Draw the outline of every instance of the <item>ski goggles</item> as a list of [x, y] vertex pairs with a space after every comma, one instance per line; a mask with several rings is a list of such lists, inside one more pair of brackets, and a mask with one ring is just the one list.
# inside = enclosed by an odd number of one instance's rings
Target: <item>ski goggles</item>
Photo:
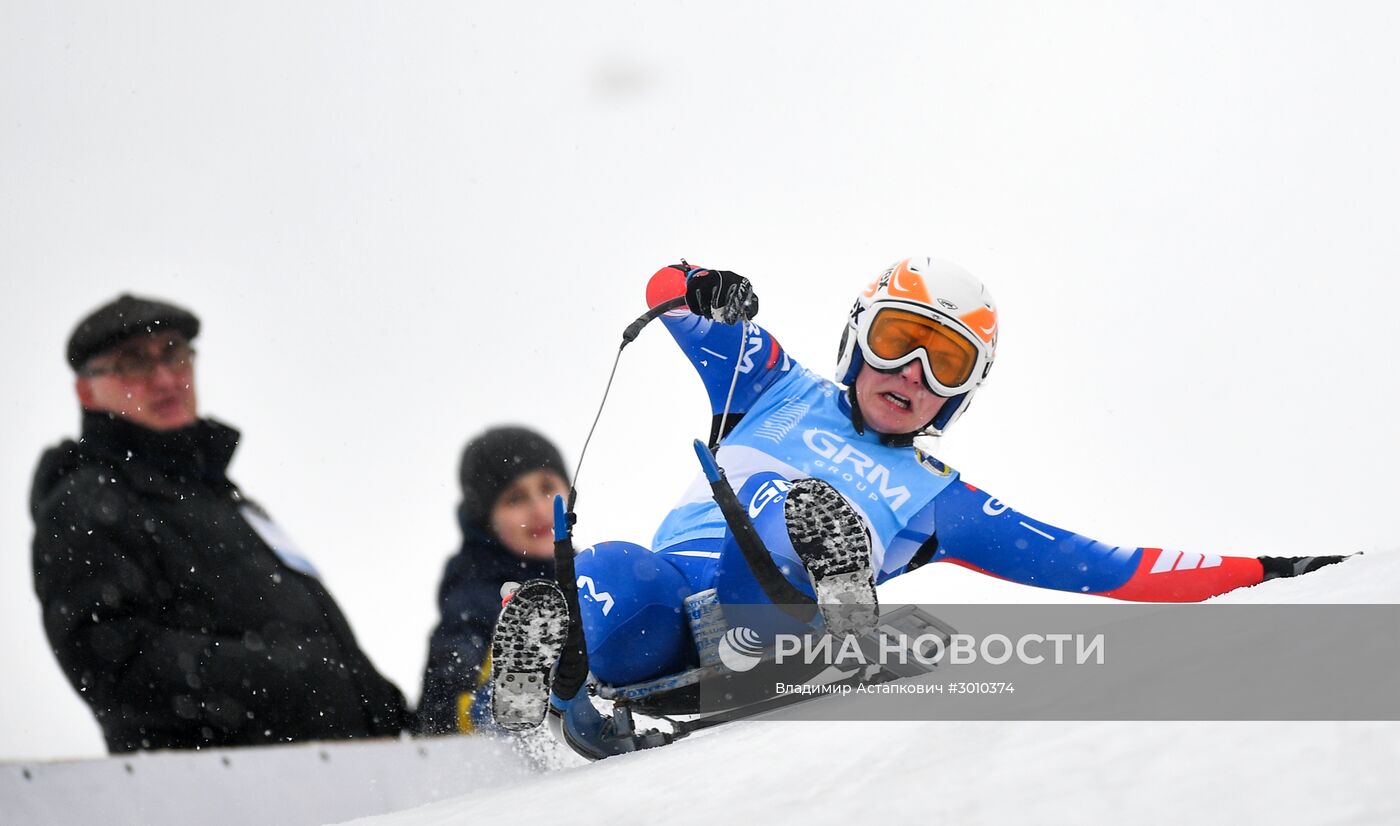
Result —
[[864, 333], [863, 357], [873, 368], [883, 371], [896, 371], [916, 359], [921, 362], [926, 383], [939, 396], [950, 397], [970, 389], [984, 370], [984, 351], [962, 331], [931, 315], [897, 307], [881, 307], [875, 311]]

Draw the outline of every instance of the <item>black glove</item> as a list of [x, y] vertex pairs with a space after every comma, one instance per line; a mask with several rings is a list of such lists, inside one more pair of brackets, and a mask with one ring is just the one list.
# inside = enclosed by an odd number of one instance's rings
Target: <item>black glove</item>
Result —
[[755, 317], [758, 311], [758, 300], [748, 279], [734, 272], [695, 268], [687, 273], [685, 297], [688, 309], [693, 313], [726, 324], [732, 324]]
[[1322, 567], [1340, 562], [1348, 558], [1348, 555], [1335, 555], [1331, 556], [1315, 556], [1296, 558], [1274, 557], [1259, 557], [1264, 570], [1263, 581], [1284, 577], [1293, 577], [1312, 572]]

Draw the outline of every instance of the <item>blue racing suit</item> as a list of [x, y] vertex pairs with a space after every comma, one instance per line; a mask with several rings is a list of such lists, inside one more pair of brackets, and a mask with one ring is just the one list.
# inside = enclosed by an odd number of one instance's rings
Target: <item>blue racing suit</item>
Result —
[[[769, 332], [753, 324], [723, 325], [679, 309], [663, 315], [663, 323], [704, 381], [714, 415], [719, 416], [734, 385], [729, 417], [717, 457], [773, 557], [793, 585], [810, 594], [810, 583], [788, 540], [780, 504], [788, 480], [814, 476], [830, 483], [855, 507], [870, 528], [875, 581], [882, 582], [927, 562], [947, 561], [1025, 585], [1144, 601], [1196, 601], [1263, 580], [1263, 565], [1255, 558], [1182, 553], [1155, 548], [1111, 546], [1026, 516], [963, 480], [959, 473], [913, 445], [887, 445], [875, 431], [856, 432], [845, 390], [796, 363]], [[728, 531], [706, 481], [700, 476], [661, 523], [650, 550], [629, 543], [607, 542], [583, 550], [577, 560], [581, 613], [593, 674], [607, 684], [628, 684], [674, 672], [696, 663], [682, 603], [688, 595], [714, 587], [721, 604], [759, 604], [767, 602]], [[684, 293], [684, 276], [674, 268], [658, 271], [647, 290], [652, 306]]]

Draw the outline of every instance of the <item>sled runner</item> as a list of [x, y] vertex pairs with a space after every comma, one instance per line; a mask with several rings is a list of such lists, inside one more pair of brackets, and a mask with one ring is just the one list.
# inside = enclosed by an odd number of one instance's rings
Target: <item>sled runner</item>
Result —
[[[773, 648], [766, 649], [751, 670], [739, 675], [720, 662], [629, 686], [592, 685], [596, 698], [613, 702], [609, 717], [598, 710], [589, 697], [580, 693], [572, 703], [551, 709], [550, 724], [556, 735], [582, 756], [595, 759], [667, 744], [699, 730], [733, 721], [759, 716], [776, 709], [832, 693], [840, 686], [873, 685], [926, 674], [938, 667], [921, 659], [924, 652], [910, 652], [907, 658], [884, 656], [901, 662], [880, 662], [876, 633], [888, 638], [914, 640], [935, 633], [946, 646], [954, 629], [917, 606], [904, 605], [882, 614], [875, 629], [858, 639], [866, 664], [847, 667], [819, 664], [797, 667], [790, 663], [777, 663]], [[669, 728], [639, 728], [639, 718], [644, 726], [662, 720]]]

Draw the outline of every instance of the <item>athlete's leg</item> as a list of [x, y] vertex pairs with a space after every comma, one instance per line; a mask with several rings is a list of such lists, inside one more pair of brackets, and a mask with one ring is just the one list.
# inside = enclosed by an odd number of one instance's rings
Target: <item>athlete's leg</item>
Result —
[[655, 552], [659, 557], [672, 565], [680, 571], [688, 583], [691, 593], [695, 593], [713, 587], [717, 566], [721, 557], [726, 537], [692, 539], [660, 549]]
[[[809, 597], [814, 596], [809, 578], [789, 539], [784, 513], [784, 502], [792, 484], [777, 473], [763, 472], [752, 475], [737, 493], [738, 500], [746, 508], [759, 536], [777, 567], [791, 584]], [[748, 605], [770, 604], [770, 600], [753, 574], [732, 534], [726, 534], [721, 550], [714, 581], [721, 604]]]
[[[815, 629], [813, 624], [803, 622], [774, 607], [768, 595], [755, 576], [732, 534], [725, 535], [713, 583], [727, 624], [732, 627], [745, 627], [755, 632], [766, 645], [778, 634], [802, 635]], [[760, 538], [777, 568], [798, 591], [810, 598], [813, 594], [810, 578], [791, 545], [784, 516], [784, 502], [791, 485], [784, 477], [771, 471], [752, 475], [736, 494], [740, 503], [745, 507]]]
[[[821, 604], [827, 627], [838, 634], [860, 630], [873, 624], [878, 612], [871, 568], [868, 533], [856, 512], [833, 487], [817, 480], [804, 479], [792, 484], [773, 472], [752, 475], [737, 494], [740, 503], [746, 508], [775, 565], [789, 583]], [[722, 549], [715, 581], [718, 599], [724, 605], [741, 606], [768, 605], [771, 601], [748, 565], [736, 541], [730, 535]], [[765, 636], [778, 633], [800, 633], [796, 621], [777, 611], [759, 611], [741, 621], [736, 610], [726, 611], [730, 624], [743, 624]]]
[[626, 685], [681, 671], [698, 662], [684, 611], [684, 600], [692, 591], [683, 573], [665, 558], [638, 545], [625, 542], [605, 542], [583, 549], [575, 559], [581, 619], [589, 656], [590, 671], [602, 682], [612, 685]]

